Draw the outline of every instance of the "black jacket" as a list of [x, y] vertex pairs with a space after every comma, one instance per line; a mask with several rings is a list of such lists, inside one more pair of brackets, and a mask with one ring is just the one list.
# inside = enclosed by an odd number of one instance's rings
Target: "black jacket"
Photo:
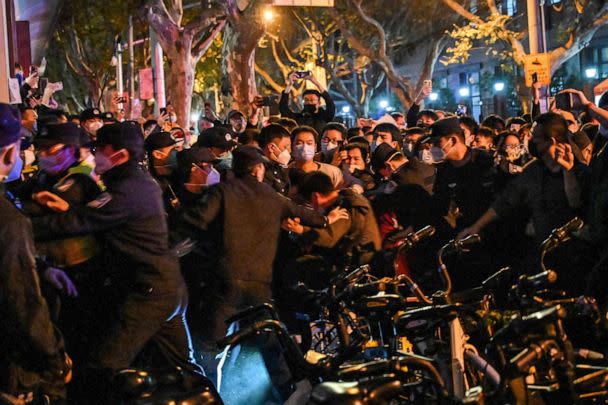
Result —
[[108, 190], [83, 207], [72, 207], [65, 213], [32, 219], [37, 240], [44, 240], [73, 235], [80, 235], [94, 232], [99, 233], [103, 241], [106, 268], [112, 272], [114, 277], [128, 283], [139, 283], [152, 284], [156, 290], [171, 291], [183, 283], [176, 257], [169, 248], [167, 223], [160, 188], [150, 175], [139, 168], [136, 163], [130, 162], [109, 170], [102, 178]]
[[[2, 343], [0, 347], [0, 391], [13, 393], [23, 387], [14, 386], [15, 370], [20, 369], [19, 374], [30, 374], [30, 383], [37, 383], [31, 374], [41, 374], [50, 371], [51, 375], [60, 373], [64, 364], [62, 340], [51, 322], [47, 304], [41, 294], [39, 278], [37, 274], [31, 223], [28, 218], [21, 214], [9, 200], [4, 197], [4, 187], [0, 185], [0, 260], [0, 328], [2, 335]], [[10, 371], [8, 364], [12, 364]]]
[[235, 178], [211, 187], [198, 203], [184, 213], [185, 222], [194, 228], [197, 233], [211, 231], [211, 237], [221, 242], [219, 257], [219, 270], [226, 284], [226, 293], [238, 298], [239, 292], [234, 282], [251, 282], [260, 284], [266, 291], [256, 298], [262, 302], [271, 298], [270, 289], [273, 262], [275, 258], [282, 219], [298, 217], [304, 225], [316, 227], [326, 227], [326, 219], [315, 211], [299, 206], [290, 200], [277, 193], [267, 184], [261, 183], [251, 176], [243, 178]]
[[323, 92], [320, 97], [325, 100], [326, 108], [321, 108], [315, 113], [311, 114], [307, 114], [300, 112], [294, 112], [289, 107], [289, 93], [282, 92], [279, 104], [279, 110], [282, 117], [291, 118], [295, 120], [300, 125], [304, 125], [312, 127], [321, 135], [324, 126], [333, 120], [335, 115], [335, 105], [331, 97], [327, 91]]

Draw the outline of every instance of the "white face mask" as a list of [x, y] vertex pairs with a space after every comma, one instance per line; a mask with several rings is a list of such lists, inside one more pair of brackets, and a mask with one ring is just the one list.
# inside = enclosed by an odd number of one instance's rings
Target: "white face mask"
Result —
[[209, 186], [220, 183], [221, 179], [221, 176], [219, 172], [218, 172], [213, 166], [208, 174], [206, 184]]
[[301, 161], [309, 162], [313, 160], [316, 151], [314, 146], [309, 144], [303, 144], [301, 145], [296, 145], [294, 152], [294, 156], [296, 160]]
[[322, 142], [321, 144], [321, 148], [323, 152], [325, 152], [333, 150], [337, 148], [338, 146], [338, 144], [330, 141], [331, 142]]
[[[285, 149], [282, 151], [277, 155], [274, 151], [273, 154], [275, 156], [275, 160], [282, 166], [286, 168], [289, 163], [291, 159], [291, 155], [288, 149]], [[277, 145], [273, 144], [271, 145], [278, 150], [279, 148]]]

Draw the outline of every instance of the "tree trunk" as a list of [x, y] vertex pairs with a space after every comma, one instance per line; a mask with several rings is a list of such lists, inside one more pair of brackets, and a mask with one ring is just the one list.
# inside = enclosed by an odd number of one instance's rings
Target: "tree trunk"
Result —
[[166, 83], [166, 88], [171, 89], [170, 94], [170, 102], [177, 116], [179, 126], [186, 130], [190, 128], [190, 115], [194, 82], [195, 66], [197, 61], [193, 60], [190, 49], [193, 41], [187, 37], [181, 36], [180, 41], [176, 42], [175, 46], [167, 55], [168, 59], [171, 61], [169, 79]]
[[[229, 89], [234, 101], [233, 107], [246, 114], [251, 113], [251, 103], [257, 92], [255, 77], [255, 50], [259, 37], [246, 28], [240, 27], [236, 29], [230, 24], [226, 29], [224, 35], [224, 47], [223, 52], [224, 58], [223, 69], [229, 80]], [[248, 27], [248, 23], [241, 23]]]

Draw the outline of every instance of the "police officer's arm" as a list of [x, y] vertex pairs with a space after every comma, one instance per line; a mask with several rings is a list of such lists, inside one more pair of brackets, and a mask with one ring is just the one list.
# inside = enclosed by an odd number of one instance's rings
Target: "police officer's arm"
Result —
[[205, 231], [207, 230], [209, 225], [217, 218], [221, 211], [223, 204], [223, 197], [219, 186], [212, 186], [204, 195], [193, 207], [189, 208], [183, 213], [182, 220], [186, 225], [192, 227]]
[[283, 206], [282, 219], [291, 218], [300, 218], [300, 223], [305, 226], [320, 228], [324, 228], [329, 225], [327, 217], [320, 214], [315, 210], [298, 205], [286, 197], [279, 195], [283, 202]]
[[133, 210], [137, 207], [131, 207], [127, 198], [121, 194], [112, 194], [105, 192], [96, 199], [84, 206], [72, 206], [69, 211], [61, 214], [56, 214], [32, 219], [34, 229], [34, 233], [36, 240], [45, 240], [54, 239], [61, 237], [80, 235], [104, 231], [113, 228], [126, 222], [133, 216]]
[[351, 227], [352, 223], [352, 219], [350, 217], [347, 219], [341, 219], [323, 229], [305, 228], [304, 232], [300, 237], [302, 242], [306, 245], [312, 244], [316, 246], [327, 248], [332, 248], [337, 245], [340, 240], [345, 236]]
[[20, 342], [24, 350], [35, 355], [51, 369], [56, 370], [62, 367], [63, 359], [63, 349], [62, 342], [56, 333], [52, 323], [46, 302], [41, 294], [39, 280], [36, 270], [36, 262], [34, 256], [34, 245], [31, 235], [31, 226], [29, 221], [16, 221], [4, 227], [1, 243], [3, 252], [2, 259], [2, 269], [0, 273], [0, 296], [7, 306], [5, 309], [8, 319], [3, 320], [10, 330], [16, 332], [15, 341]]

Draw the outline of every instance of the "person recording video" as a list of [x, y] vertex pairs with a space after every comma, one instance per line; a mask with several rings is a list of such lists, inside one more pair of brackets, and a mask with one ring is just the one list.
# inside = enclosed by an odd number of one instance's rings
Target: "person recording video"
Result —
[[[287, 85], [281, 95], [279, 106], [279, 110], [282, 117], [291, 118], [297, 121], [299, 125], [312, 127], [319, 133], [321, 133], [325, 125], [333, 120], [335, 113], [335, 105], [331, 97], [324, 87], [317, 80], [310, 71], [298, 71], [290, 74], [288, 78]], [[308, 89], [303, 92], [303, 108], [301, 112], [294, 112], [289, 107], [289, 95], [296, 81], [303, 80], [309, 81], [316, 86], [318, 90], [312, 89]], [[325, 100], [325, 108], [320, 107], [321, 98]]]

